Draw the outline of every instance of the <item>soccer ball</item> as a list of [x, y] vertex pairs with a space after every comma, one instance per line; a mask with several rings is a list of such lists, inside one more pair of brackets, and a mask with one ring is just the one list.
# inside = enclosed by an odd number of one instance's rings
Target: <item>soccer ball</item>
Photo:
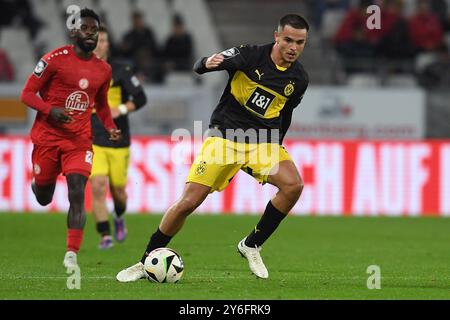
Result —
[[159, 248], [154, 250], [149, 254], [145, 260], [144, 265], [144, 269], [148, 280], [152, 282], [165, 283], [175, 283], [179, 281], [183, 275], [184, 265], [183, 261], [181, 257], [178, 253], [173, 250], [169, 248]]

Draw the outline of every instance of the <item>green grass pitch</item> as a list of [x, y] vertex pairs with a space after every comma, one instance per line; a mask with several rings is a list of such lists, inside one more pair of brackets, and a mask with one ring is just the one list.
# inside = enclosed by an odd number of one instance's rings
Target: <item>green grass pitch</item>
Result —
[[[88, 216], [84, 240], [78, 259], [81, 270], [81, 290], [68, 290], [66, 284], [68, 275], [62, 263], [65, 251], [66, 217], [62, 214], [0, 214], [0, 299], [167, 299], [171, 300], [218, 299], [230, 300], [271, 299], [450, 299], [450, 219], [440, 218], [299, 217], [289, 216], [265, 245], [261, 253], [270, 274], [269, 280], [260, 280], [251, 275], [246, 261], [236, 253], [236, 244], [257, 224], [258, 216], [208, 215], [194, 215], [189, 218], [183, 229], [172, 241], [169, 246], [181, 254], [185, 263], [185, 272], [181, 281], [176, 284], [156, 284], [143, 280], [127, 284], [119, 283], [114, 279], [118, 271], [138, 261], [151, 234], [158, 225], [161, 215], [127, 215], [129, 235], [125, 243], [116, 245], [108, 251], [97, 250], [98, 239], [92, 217]], [[378, 265], [381, 269], [381, 290], [369, 290], [366, 283], [370, 274], [366, 273], [368, 265]]]

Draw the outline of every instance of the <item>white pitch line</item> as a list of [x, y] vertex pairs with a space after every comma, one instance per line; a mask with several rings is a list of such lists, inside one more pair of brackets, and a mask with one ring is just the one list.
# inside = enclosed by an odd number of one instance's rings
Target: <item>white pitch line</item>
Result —
[[[41, 279], [45, 280], [52, 279], [58, 280], [61, 279], [66, 279], [71, 275], [63, 276], [58, 275], [56, 276], [0, 276], [0, 280]], [[235, 276], [231, 275], [223, 276], [216, 276], [212, 277], [198, 276], [192, 275], [194, 276], [187, 276], [186, 278], [197, 280], [203, 280], [209, 282], [211, 282], [216, 279], [220, 280], [225, 279], [243, 279], [248, 277], [246, 276]], [[400, 277], [392, 276], [383, 276], [382, 279], [385, 280], [405, 280], [436, 281], [436, 279], [430, 278], [417, 278], [417, 276], [404, 276]], [[346, 280], [366, 280], [366, 278], [358, 276], [356, 277], [324, 277], [319, 280], [321, 281]], [[102, 279], [111, 280], [116, 280], [115, 276], [81, 276], [81, 279], [104, 280]], [[317, 278], [320, 276], [313, 276], [309, 275], [302, 278], [306, 280], [311, 279]], [[450, 279], [449, 277], [445, 277], [438, 280], [438, 281]], [[251, 273], [248, 276], [252, 277]]]

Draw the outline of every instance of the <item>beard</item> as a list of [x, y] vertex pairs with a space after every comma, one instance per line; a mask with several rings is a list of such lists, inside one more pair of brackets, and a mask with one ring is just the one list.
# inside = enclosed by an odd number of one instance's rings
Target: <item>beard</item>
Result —
[[77, 40], [77, 44], [80, 49], [86, 53], [89, 53], [96, 49], [97, 44], [97, 41], [94, 42], [96, 43], [90, 44], [86, 43], [85, 40], [86, 39], [78, 38]]

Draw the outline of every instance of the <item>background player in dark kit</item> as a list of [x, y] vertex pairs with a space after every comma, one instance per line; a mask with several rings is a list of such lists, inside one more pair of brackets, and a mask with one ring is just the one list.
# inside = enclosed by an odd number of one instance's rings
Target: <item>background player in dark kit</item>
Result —
[[[108, 100], [114, 122], [121, 131], [122, 139], [118, 142], [109, 141], [109, 135], [94, 111], [91, 122], [94, 138], [93, 142], [94, 156], [91, 176], [92, 198], [92, 208], [97, 230], [102, 237], [99, 245], [99, 249], [107, 249], [113, 246], [106, 202], [106, 189], [108, 185], [114, 202], [114, 215], [115, 237], [117, 241], [121, 242], [125, 240], [127, 233], [123, 216], [126, 209], [127, 200], [126, 187], [130, 154], [130, 147], [131, 141], [128, 114], [143, 107], [147, 101], [146, 94], [138, 79], [132, 72], [130, 66], [116, 61], [109, 61], [112, 68], [112, 80], [108, 93]], [[99, 32], [99, 38], [95, 54], [104, 61], [108, 61], [110, 41], [108, 31], [102, 26]]]

